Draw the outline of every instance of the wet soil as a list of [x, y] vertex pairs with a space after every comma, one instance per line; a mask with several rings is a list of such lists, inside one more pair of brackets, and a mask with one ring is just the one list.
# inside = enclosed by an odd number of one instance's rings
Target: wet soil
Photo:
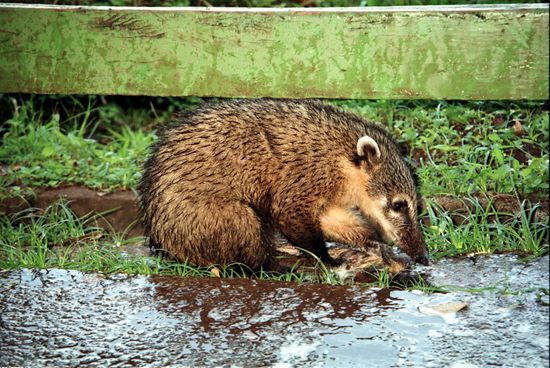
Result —
[[[513, 195], [496, 193], [489, 193], [486, 195], [477, 195], [473, 196], [475, 201], [463, 199], [451, 196], [439, 196], [434, 199], [436, 203], [449, 213], [455, 224], [460, 224], [469, 221], [468, 213], [475, 213], [475, 207], [480, 206], [483, 208], [492, 208], [499, 216], [499, 221], [504, 222], [508, 221], [520, 215], [523, 206], [529, 214], [530, 208], [534, 208], [533, 205], [537, 206], [532, 220], [539, 221], [548, 221], [549, 207], [549, 203], [548, 199], [538, 199], [533, 197], [522, 200]], [[494, 216], [489, 216], [488, 221], [494, 221]], [[522, 202], [525, 200], [528, 202], [526, 207]]]
[[[548, 367], [549, 351], [549, 323], [548, 296], [549, 276], [548, 255], [526, 265], [510, 254], [485, 257], [441, 260], [426, 268], [432, 283], [440, 285], [455, 285], [455, 291], [443, 294], [311, 284], [280, 283], [241, 279], [202, 279], [150, 276], [131, 277], [122, 275], [108, 277], [65, 270], [22, 270], [0, 271], [0, 366], [112, 366], [116, 367], [135, 366], [226, 366], [249, 367], [268, 366], [333, 367], [486, 366]], [[467, 303], [467, 308], [456, 313], [426, 313], [432, 306], [448, 302]], [[458, 291], [457, 287], [478, 288], [478, 292]]]
[[50, 188], [34, 188], [34, 196], [8, 198], [0, 201], [0, 213], [16, 213], [30, 207], [44, 209], [53, 203], [63, 198], [70, 202], [70, 206], [72, 210], [78, 217], [82, 217], [92, 214], [102, 214], [97, 220], [97, 225], [110, 231], [114, 231], [124, 233], [129, 237], [139, 236], [144, 233], [139, 220], [139, 207], [137, 201], [137, 194], [132, 191], [122, 191], [111, 193], [103, 193], [79, 186], [68, 186], [70, 187]]
[[[77, 216], [81, 217], [91, 214], [102, 213], [97, 221], [97, 225], [108, 230], [124, 233], [129, 237], [142, 235], [143, 231], [139, 219], [139, 213], [136, 193], [132, 191], [123, 191], [111, 193], [104, 193], [78, 186], [56, 188], [35, 188], [35, 195], [22, 198], [8, 198], [0, 201], [0, 213], [16, 213], [26, 208], [33, 207], [40, 209], [44, 209], [61, 198], [68, 200], [73, 211]], [[489, 196], [481, 196], [475, 197], [480, 205], [484, 207], [491, 205], [500, 213], [503, 221], [517, 215], [521, 209], [521, 201], [513, 195], [490, 193]], [[461, 223], [466, 220], [470, 209], [474, 208], [474, 203], [456, 197], [444, 196], [432, 198], [444, 209], [449, 212], [456, 223]], [[539, 221], [548, 220], [549, 206], [548, 199], [526, 198], [538, 206], [535, 215], [535, 220]]]

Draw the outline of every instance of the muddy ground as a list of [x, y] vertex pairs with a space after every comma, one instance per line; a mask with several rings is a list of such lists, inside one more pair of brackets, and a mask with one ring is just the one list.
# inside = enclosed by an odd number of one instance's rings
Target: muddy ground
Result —
[[[242, 279], [193, 278], [86, 274], [76, 271], [56, 270], [0, 270], [0, 366], [44, 367], [107, 366], [117, 367], [138, 366], [158, 367], [217, 366], [253, 367], [341, 367], [476, 367], [480, 366], [549, 367], [548, 255], [525, 265], [513, 254], [482, 257], [441, 260], [426, 268], [432, 282], [455, 290], [448, 293], [427, 294], [422, 292], [325, 285], [270, 282]], [[458, 305], [460, 310], [455, 312], [452, 307]]]

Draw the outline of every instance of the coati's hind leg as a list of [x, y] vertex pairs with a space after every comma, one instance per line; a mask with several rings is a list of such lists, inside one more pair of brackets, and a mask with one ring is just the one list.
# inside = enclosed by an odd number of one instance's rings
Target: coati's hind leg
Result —
[[188, 203], [180, 208], [186, 213], [181, 216], [187, 219], [184, 224], [175, 223], [173, 231], [180, 233], [181, 244], [179, 249], [172, 249], [178, 258], [187, 260], [192, 263], [204, 266], [214, 264], [225, 265], [233, 263], [242, 263], [254, 270], [271, 263], [274, 242], [272, 228], [263, 222], [252, 208], [240, 202], [231, 202], [212, 199], [206, 203]]
[[214, 214], [222, 232], [217, 234], [218, 240], [219, 258], [225, 263], [241, 262], [247, 265], [253, 270], [257, 270], [262, 267], [269, 268], [273, 265], [274, 237], [273, 231], [270, 225], [262, 220], [252, 208], [240, 202], [225, 204], [223, 209]]

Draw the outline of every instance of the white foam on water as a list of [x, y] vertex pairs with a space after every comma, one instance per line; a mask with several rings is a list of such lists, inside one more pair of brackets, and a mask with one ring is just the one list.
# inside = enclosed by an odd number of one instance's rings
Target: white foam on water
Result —
[[[321, 344], [320, 340], [316, 339], [312, 341], [307, 341], [298, 335], [287, 336], [286, 341], [281, 345], [277, 354], [278, 360], [274, 365], [274, 367], [279, 368], [294, 367], [300, 363], [308, 361], [310, 356], [317, 348]], [[308, 366], [312, 366], [309, 363]]]

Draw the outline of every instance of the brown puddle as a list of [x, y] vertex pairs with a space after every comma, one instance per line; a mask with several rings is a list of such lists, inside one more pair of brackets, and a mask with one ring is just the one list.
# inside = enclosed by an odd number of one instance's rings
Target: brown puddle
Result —
[[[111, 366], [186, 367], [190, 366], [283, 367], [329, 367], [488, 366], [548, 367], [549, 331], [548, 297], [542, 290], [548, 287], [548, 255], [525, 266], [515, 256], [501, 255], [471, 259], [449, 259], [438, 262], [426, 269], [435, 285], [450, 284], [464, 288], [491, 287], [475, 293], [458, 290], [447, 294], [427, 294], [416, 291], [395, 291], [354, 287], [269, 282], [241, 279], [201, 279], [155, 276], [104, 276], [64, 270], [22, 270], [0, 271], [0, 366], [19, 366], [38, 367]], [[419, 310], [446, 302], [465, 302], [469, 307], [455, 314], [426, 314]]]

